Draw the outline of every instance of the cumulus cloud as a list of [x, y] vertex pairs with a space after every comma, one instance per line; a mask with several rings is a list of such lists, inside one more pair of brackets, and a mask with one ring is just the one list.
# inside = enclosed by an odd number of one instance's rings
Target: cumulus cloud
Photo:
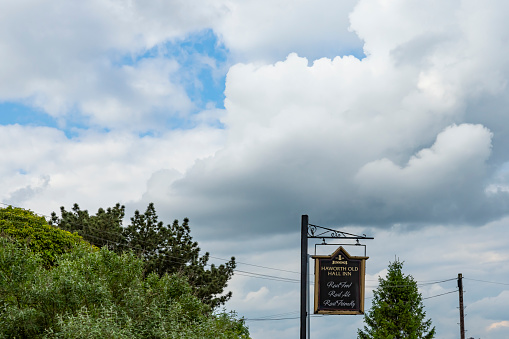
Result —
[[333, 57], [337, 55], [354, 54], [361, 55], [362, 42], [354, 33], [348, 30], [349, 23], [348, 14], [356, 4], [356, 0], [338, 1], [323, 0], [313, 1], [301, 0], [297, 1], [285, 0], [257, 0], [237, 1], [227, 0], [222, 2], [227, 11], [222, 20], [217, 21], [215, 29], [231, 51], [235, 60], [273, 62], [285, 58], [290, 51], [313, 60], [323, 57]]
[[[507, 319], [507, 314], [509, 314], [509, 308], [508, 304], [509, 298], [509, 290], [505, 290], [497, 295], [490, 297], [486, 297], [471, 304], [472, 305], [468, 306], [474, 310], [479, 311], [484, 310], [484, 314], [485, 318], [494, 320], [498, 322], [503, 324], [503, 320]], [[501, 326], [500, 323], [498, 326], [490, 327], [494, 325], [489, 325], [491, 330]]]
[[[486, 173], [486, 161], [489, 157], [491, 146], [491, 133], [485, 128], [479, 125], [469, 125], [465, 124], [458, 126], [453, 125], [447, 128], [437, 136], [436, 142], [429, 148], [420, 150], [416, 155], [412, 156], [403, 168], [386, 158], [367, 163], [360, 168], [354, 179], [358, 185], [360, 196], [366, 201], [372, 200], [375, 214], [377, 209], [385, 209], [384, 213], [396, 213], [392, 211], [387, 211], [387, 208], [399, 211], [401, 220], [408, 218], [405, 214], [412, 215], [415, 219], [420, 213], [429, 214], [420, 216], [423, 220], [431, 220], [436, 217], [450, 219], [454, 213], [457, 217], [465, 211], [472, 211], [479, 212], [477, 204], [486, 198], [481, 184]], [[469, 220], [474, 220], [475, 214], [468, 213]]]
[[[198, 79], [189, 79], [172, 53], [166, 54], [166, 43], [184, 41], [192, 34], [204, 30], [213, 30], [234, 54], [242, 55], [236, 60], [277, 60], [294, 51], [316, 58], [326, 55], [331, 56], [361, 47], [361, 43], [353, 33], [347, 31], [348, 21], [347, 15], [355, 1], [336, 2], [325, 0], [318, 3], [279, 0], [277, 4], [270, 2], [261, 4], [257, 1], [241, 2], [227, 0], [154, 2], [114, 0], [73, 3], [57, 0], [46, 2], [31, 0], [14, 4], [6, 3], [0, 5], [0, 52], [3, 62], [0, 66], [0, 77], [5, 80], [0, 86], [0, 100], [19, 102], [40, 109], [58, 120], [62, 128], [76, 115], [81, 116], [86, 125], [111, 129], [158, 130], [171, 124], [171, 119], [188, 119], [188, 114], [197, 110], [185, 89], [196, 84]], [[323, 11], [323, 7], [329, 7], [328, 16], [317, 25], [311, 19]], [[214, 63], [204, 58], [196, 58], [197, 67], [212, 67]], [[264, 9], [270, 4], [273, 10]], [[260, 25], [264, 20], [270, 24]]]
[[[36, 107], [57, 118], [63, 126], [72, 114], [81, 114], [87, 119], [87, 123], [100, 128], [119, 129], [131, 128], [136, 130], [157, 129], [171, 116], [188, 113], [193, 106], [185, 91], [178, 73], [179, 65], [170, 58], [158, 58], [158, 51], [153, 52], [157, 56], [146, 59], [142, 56], [148, 51], [175, 39], [182, 39], [191, 33], [210, 27], [223, 11], [220, 7], [212, 2], [204, 1], [145, 2], [116, 0], [76, 3], [54, 0], [48, 2], [30, 1], [0, 4], [0, 55], [3, 61], [0, 67], [0, 77], [5, 80], [0, 85], [0, 101], [18, 101]], [[166, 117], [161, 116], [163, 111]]]
[[[433, 222], [480, 223], [502, 216], [507, 205], [507, 180], [501, 171], [508, 158], [503, 146], [508, 140], [505, 120], [507, 67], [504, 20], [499, 11], [467, 2], [404, 3], [375, 0], [348, 1], [341, 4], [277, 1], [268, 12], [264, 3], [230, 1], [153, 3], [115, 1], [68, 4], [54, 0], [43, 12], [38, 2], [3, 5], [2, 55], [7, 62], [0, 66], [2, 76], [15, 79], [0, 85], [0, 96], [5, 100], [26, 100], [59, 118], [77, 110], [88, 118], [87, 123], [99, 128], [114, 128], [114, 134], [84, 133], [79, 140], [67, 141], [56, 131], [46, 132], [52, 141], [84, 153], [124, 139], [135, 152], [148, 138], [136, 141], [137, 135], [122, 131], [158, 129], [152, 140], [173, 150], [181, 145], [175, 141], [181, 133], [195, 136], [203, 131], [198, 128], [192, 132], [164, 131], [166, 121], [179, 117], [199, 125], [220, 119], [225, 129], [206, 129], [202, 143], [214, 145], [202, 153], [191, 151], [185, 170], [160, 160], [152, 169], [134, 170], [131, 175], [142, 171], [142, 182], [125, 201], [140, 199], [140, 187], [147, 187], [140, 204], [156, 200], [200, 222], [215, 220], [242, 227], [244, 232], [267, 230], [285, 233], [296, 214], [328, 215], [324, 221], [355, 224], [428, 223]], [[232, 66], [227, 74], [224, 111], [208, 111], [190, 118], [185, 114], [194, 107], [181, 82], [179, 62], [167, 56], [143, 57], [140, 53], [203, 28], [213, 28], [231, 52], [246, 61]], [[314, 59], [327, 54], [323, 45], [355, 46], [360, 40], [351, 38], [355, 34], [363, 41], [366, 59], [349, 56]], [[63, 175], [50, 174], [50, 184], [75, 182], [84, 175], [82, 163], [69, 161], [66, 166], [79, 166]], [[9, 193], [27, 186], [26, 175], [16, 174], [20, 184], [9, 186]], [[31, 19], [24, 27], [14, 24], [11, 20], [21, 14]], [[282, 61], [274, 61], [290, 51], [297, 51]], [[82, 192], [100, 187], [87, 185]], [[307, 16], [315, 18], [309, 26]], [[131, 54], [130, 64], [123, 59]], [[90, 182], [99, 174], [90, 175]]]
[[18, 189], [10, 193], [9, 197], [4, 201], [8, 203], [13, 203], [13, 205], [20, 204], [18, 203], [26, 201], [29, 199], [44, 191], [44, 189], [48, 186], [49, 180], [49, 176], [42, 176], [38, 178], [31, 178], [32, 183], [24, 187]]
[[0, 184], [3, 189], [0, 195], [0, 201], [25, 206], [29, 205], [40, 212], [49, 213], [62, 205], [69, 206], [76, 202], [80, 203], [86, 208], [93, 209], [112, 205], [119, 201], [126, 202], [139, 199], [147, 188], [153, 189], [152, 183], [157, 177], [153, 169], [160, 169], [166, 175], [178, 176], [192, 166], [196, 159], [209, 156], [215, 152], [222, 143], [222, 136], [220, 131], [205, 126], [193, 130], [168, 132], [157, 137], [147, 136], [140, 138], [129, 133], [112, 132], [107, 134], [92, 131], [84, 132], [78, 137], [69, 140], [62, 132], [52, 128], [12, 125], [0, 127], [0, 151], [2, 155], [2, 166], [0, 166]]
[[264, 286], [257, 291], [249, 292], [246, 296], [244, 300], [246, 302], [252, 301], [258, 299], [258, 300], [262, 300], [266, 299], [266, 298], [270, 292], [268, 288]]
[[504, 320], [504, 321], [497, 322], [493, 323], [489, 326], [487, 330], [490, 331], [498, 329], [498, 328], [509, 327], [509, 321]]
[[[334, 222], [368, 224], [451, 222], [479, 223], [503, 215], [507, 201], [506, 195], [486, 196], [485, 186], [492, 145], [492, 134], [486, 126], [464, 123], [456, 126], [454, 122], [463, 120], [465, 91], [456, 89], [445, 94], [415, 66], [410, 70], [389, 64], [381, 70], [376, 59], [369, 57], [361, 61], [353, 57], [317, 60], [310, 66], [307, 59], [292, 54], [283, 62], [262, 66], [239, 64], [230, 69], [227, 79], [224, 123], [228, 137], [225, 147], [213, 157], [199, 162], [179, 180], [166, 182], [172, 194], [158, 198], [199, 218], [226, 220], [249, 231], [285, 230], [299, 210], [327, 216]], [[192, 203], [207, 207], [200, 212], [185, 208]], [[256, 227], [248, 221], [263, 218], [263, 227]], [[265, 211], [263, 216], [256, 215], [259, 210]]]

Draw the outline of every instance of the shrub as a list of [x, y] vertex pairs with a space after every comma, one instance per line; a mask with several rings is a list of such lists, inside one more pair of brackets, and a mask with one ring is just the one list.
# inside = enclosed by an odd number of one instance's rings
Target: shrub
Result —
[[0, 235], [19, 241], [26, 243], [32, 252], [39, 253], [45, 267], [49, 267], [53, 265], [57, 256], [67, 252], [76, 246], [86, 244], [80, 236], [57, 228], [49, 225], [45, 218], [37, 215], [31, 211], [10, 207], [0, 209]]

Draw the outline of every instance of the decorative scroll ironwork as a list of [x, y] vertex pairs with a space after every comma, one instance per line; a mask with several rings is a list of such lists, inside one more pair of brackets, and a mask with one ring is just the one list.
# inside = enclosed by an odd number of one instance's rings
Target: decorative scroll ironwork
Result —
[[372, 237], [367, 237], [364, 233], [362, 236], [336, 230], [321, 226], [318, 225], [308, 224], [307, 233], [307, 238], [340, 239], [375, 239]]

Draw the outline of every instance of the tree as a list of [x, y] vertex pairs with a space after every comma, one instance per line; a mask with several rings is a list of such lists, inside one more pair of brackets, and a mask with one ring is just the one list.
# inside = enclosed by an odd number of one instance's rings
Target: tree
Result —
[[78, 204], [74, 204], [72, 211], [66, 211], [64, 207], [60, 207], [61, 217], [59, 218], [54, 211], [51, 216], [50, 224], [55, 225], [59, 228], [73, 233], [76, 232], [88, 242], [100, 248], [106, 246], [110, 249], [116, 252], [120, 252], [125, 248], [126, 244], [122, 233], [123, 229], [122, 225], [125, 214], [125, 207], [117, 203], [114, 207], [105, 209], [99, 208], [96, 215], [89, 215], [88, 210], [81, 210]]
[[379, 278], [379, 286], [374, 292], [372, 307], [365, 315], [364, 321], [366, 325], [363, 330], [358, 329], [358, 338], [363, 339], [397, 339], [410, 338], [408, 339], [434, 338], [435, 334], [435, 327], [431, 328], [432, 324], [431, 319], [425, 320], [426, 315], [422, 301], [422, 296], [418, 291], [417, 284], [411, 275], [404, 275], [402, 272], [403, 262], [397, 260], [389, 265], [386, 279]]
[[90, 247], [78, 246], [65, 254], [57, 255], [55, 266], [49, 270], [43, 267], [40, 255], [29, 250], [25, 243], [0, 236], [0, 338], [133, 338], [234, 339], [249, 338], [249, 332], [243, 320], [230, 313], [211, 314], [209, 306], [201, 302], [192, 292], [192, 288], [184, 277], [175, 274], [159, 276], [154, 273], [144, 276], [144, 262], [131, 251], [118, 255], [105, 247], [97, 251], [89, 251]]
[[106, 245], [111, 249], [119, 253], [130, 250], [145, 262], [145, 276], [155, 272], [161, 277], [166, 273], [170, 274], [177, 273], [186, 276], [196, 295], [200, 300], [214, 308], [224, 303], [231, 298], [231, 292], [223, 294], [236, 266], [234, 256], [227, 263], [217, 266], [208, 264], [209, 258], [209, 252], [200, 257], [200, 249], [190, 234], [189, 221], [186, 217], [181, 225], [177, 219], [171, 225], [166, 225], [159, 220], [153, 203], [150, 203], [143, 214], [136, 210], [130, 224], [124, 228], [122, 224], [125, 208], [119, 204], [106, 210], [100, 209], [95, 216], [90, 216], [87, 210], [82, 211], [76, 203], [70, 212], [61, 207], [61, 218], [53, 212], [51, 223], [69, 231], [76, 231], [91, 243], [99, 247]]
[[6, 208], [0, 208], [0, 235], [10, 238], [17, 241], [26, 243], [28, 247], [31, 251], [40, 255], [45, 267], [52, 266], [57, 255], [67, 252], [77, 245], [84, 243], [82, 238], [78, 235], [50, 226], [44, 217], [36, 215], [34, 212], [10, 206]]
[[123, 234], [129, 247], [134, 250], [137, 255], [145, 260], [147, 273], [155, 272], [160, 276], [166, 273], [178, 273], [183, 274], [187, 277], [197, 296], [204, 302], [214, 307], [224, 304], [231, 296], [231, 292], [221, 296], [236, 266], [234, 256], [226, 264], [216, 267], [213, 263], [208, 270], [209, 252], [200, 257], [198, 243], [193, 240], [190, 234], [189, 221], [186, 217], [181, 225], [177, 219], [170, 225], [166, 225], [158, 220], [154, 205], [150, 203], [143, 215], [137, 210], [131, 220], [131, 224], [124, 230]]

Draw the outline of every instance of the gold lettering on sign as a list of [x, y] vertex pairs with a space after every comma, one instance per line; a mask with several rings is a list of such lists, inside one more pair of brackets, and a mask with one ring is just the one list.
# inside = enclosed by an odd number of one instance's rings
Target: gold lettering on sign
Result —
[[332, 271], [346, 271], [347, 269], [347, 267], [339, 267], [327, 266], [323, 266], [322, 265], [321, 270]]
[[315, 313], [320, 314], [364, 314], [364, 285], [365, 263], [366, 257], [352, 257], [340, 246], [331, 256], [314, 256], [315, 262]]

